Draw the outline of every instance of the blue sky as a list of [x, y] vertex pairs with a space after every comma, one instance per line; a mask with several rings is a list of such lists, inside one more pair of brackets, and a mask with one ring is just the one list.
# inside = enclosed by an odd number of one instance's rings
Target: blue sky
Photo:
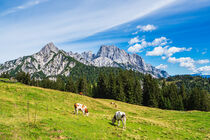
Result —
[[143, 57], [146, 62], [158, 68], [166, 70], [170, 75], [181, 74], [199, 73], [206, 74], [210, 74], [210, 55], [209, 51], [210, 45], [210, 0], [146, 0], [87, 0], [23, 0], [0, 0], [0, 63], [26, 55], [32, 54], [40, 50], [43, 46], [49, 42], [53, 42], [61, 49], [68, 51], [81, 52], [90, 50], [94, 52], [98, 51], [100, 45], [115, 45], [125, 50], [130, 53], [136, 53]]

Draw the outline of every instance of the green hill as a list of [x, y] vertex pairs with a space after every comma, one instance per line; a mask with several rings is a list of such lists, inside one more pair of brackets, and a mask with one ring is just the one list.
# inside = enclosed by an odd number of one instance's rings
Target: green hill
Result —
[[[18, 83], [8, 83], [0, 81], [0, 139], [81, 139], [157, 139], [210, 139], [210, 112], [192, 111], [171, 111], [152, 108], [128, 104], [122, 102], [114, 101], [118, 107], [116, 108], [109, 103], [114, 100], [96, 99], [71, 93], [28, 86]], [[119, 127], [111, 125], [111, 120], [114, 114], [118, 109], [125, 112], [127, 116], [127, 126], [126, 130], [122, 130], [122, 123]], [[73, 112], [74, 108], [73, 105], [77, 102], [85, 104], [89, 110], [89, 116], [83, 116], [81, 112], [77, 116]]]

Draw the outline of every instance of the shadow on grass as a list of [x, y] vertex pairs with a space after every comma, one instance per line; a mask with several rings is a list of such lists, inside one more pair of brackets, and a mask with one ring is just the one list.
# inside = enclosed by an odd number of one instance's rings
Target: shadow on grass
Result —
[[115, 126], [117, 125], [113, 124], [112, 123], [112, 122], [109, 122], [110, 125]]

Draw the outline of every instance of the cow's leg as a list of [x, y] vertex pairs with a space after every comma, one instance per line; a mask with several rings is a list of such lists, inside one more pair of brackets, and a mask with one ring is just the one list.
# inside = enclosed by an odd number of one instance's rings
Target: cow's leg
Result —
[[76, 114], [76, 109], [75, 107], [74, 114]]
[[118, 120], [118, 127], [120, 124], [120, 120]]
[[122, 120], [123, 126], [123, 128], [126, 128], [126, 120], [125, 116]]
[[122, 118], [121, 122], [122, 120], [123, 127], [124, 129], [124, 122]]

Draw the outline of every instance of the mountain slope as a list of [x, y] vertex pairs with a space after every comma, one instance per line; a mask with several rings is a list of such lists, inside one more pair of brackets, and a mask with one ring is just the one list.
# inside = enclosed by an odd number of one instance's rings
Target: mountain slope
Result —
[[[110, 100], [100, 99], [96, 99], [76, 94], [28, 86], [17, 83], [16, 84], [0, 82], [0, 119], [0, 139], [88, 139], [131, 139], [209, 139], [209, 129], [210, 123], [209, 112], [193, 111], [183, 112], [185, 111], [171, 111], [133, 105], [121, 102]], [[111, 125], [111, 120], [114, 114], [118, 109], [125, 112], [127, 116], [127, 126], [126, 130], [122, 130], [122, 123], [119, 127]], [[89, 116], [83, 116], [80, 111], [78, 116], [73, 114], [74, 109], [73, 104], [77, 102], [85, 104], [89, 110]], [[118, 106], [116, 109], [110, 102], [115, 102]]]
[[67, 52], [58, 49], [53, 43], [49, 43], [42, 48], [39, 52], [29, 56], [20, 57], [18, 59], [6, 62], [2, 65], [0, 65], [0, 74], [8, 71], [14, 75], [19, 71], [23, 71], [27, 73], [27, 72], [40, 78], [45, 77], [55, 77], [59, 75], [63, 75], [68, 76], [70, 75], [74, 67], [82, 64], [87, 66], [104, 67], [116, 67], [126, 69], [130, 69], [144, 73], [148, 73], [152, 75], [157, 78], [162, 77], [168, 77], [167, 72], [157, 69], [150, 65], [145, 63], [143, 59], [137, 54], [129, 54], [122, 50], [114, 46], [101, 46], [101, 47], [97, 54], [93, 54], [90, 52], [84, 52], [80, 54], [79, 53]]

